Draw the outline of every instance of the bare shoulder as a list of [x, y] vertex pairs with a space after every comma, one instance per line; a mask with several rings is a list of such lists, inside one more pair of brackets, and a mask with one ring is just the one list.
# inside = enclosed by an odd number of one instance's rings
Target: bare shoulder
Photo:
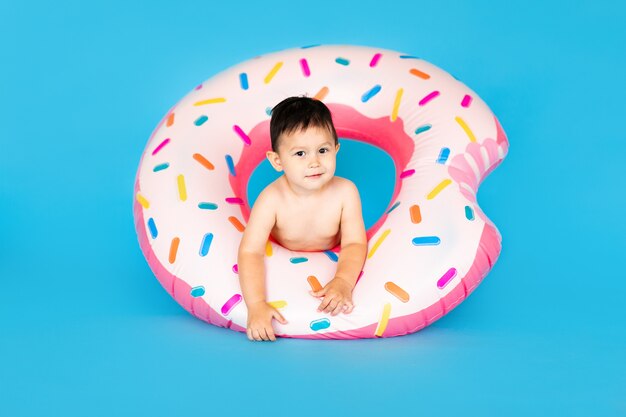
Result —
[[358, 189], [354, 183], [350, 180], [346, 178], [335, 176], [334, 178], [337, 191], [341, 193], [347, 198], [359, 198]]

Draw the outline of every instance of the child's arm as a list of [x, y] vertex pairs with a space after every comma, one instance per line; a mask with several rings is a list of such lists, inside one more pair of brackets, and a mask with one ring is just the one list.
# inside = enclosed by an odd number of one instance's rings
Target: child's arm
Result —
[[324, 299], [317, 309], [335, 315], [343, 310], [347, 315], [353, 310], [352, 292], [364, 263], [367, 250], [367, 239], [362, 215], [360, 198], [357, 187], [351, 182], [347, 182], [346, 189], [343, 193], [344, 199], [341, 217], [341, 250], [339, 255], [338, 264], [334, 279], [329, 282], [323, 289], [317, 292], [312, 292], [313, 295], [319, 297], [323, 295]]
[[271, 323], [272, 318], [276, 318], [279, 322], [286, 324], [285, 320], [280, 313], [266, 302], [265, 287], [265, 271], [264, 258], [266, 243], [270, 233], [275, 223], [275, 209], [272, 203], [271, 191], [265, 189], [258, 197], [253, 207], [240, 244], [238, 254], [238, 273], [243, 296], [248, 310], [247, 335], [250, 340], [276, 340]]

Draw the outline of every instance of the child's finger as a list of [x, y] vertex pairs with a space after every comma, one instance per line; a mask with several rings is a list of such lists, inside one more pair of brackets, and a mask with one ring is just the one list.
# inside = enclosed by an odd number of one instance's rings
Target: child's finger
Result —
[[337, 306], [339, 303], [339, 301], [335, 299], [332, 299], [330, 303], [328, 305], [324, 310], [325, 313], [329, 313], [333, 311]]
[[273, 317], [282, 324], [287, 324], [287, 320], [283, 317], [281, 313], [276, 310], [275, 310], [273, 314]]
[[333, 299], [330, 297], [325, 297], [318, 307], [317, 311], [320, 312], [324, 310], [330, 303]]
[[247, 336], [250, 341], [254, 341], [254, 339], [252, 335], [252, 332], [250, 328], [249, 327], [246, 331]]
[[254, 340], [258, 341], [262, 341], [260, 334], [258, 329], [253, 329], [252, 331], [252, 335], [254, 339]]
[[345, 305], [343, 302], [339, 302], [333, 310], [332, 309], [331, 315], [334, 316], [340, 313], [343, 309]]
[[269, 328], [271, 329], [267, 329], [267, 334], [270, 341], [275, 341], [276, 339], [275, 335], [273, 331], [273, 329]]

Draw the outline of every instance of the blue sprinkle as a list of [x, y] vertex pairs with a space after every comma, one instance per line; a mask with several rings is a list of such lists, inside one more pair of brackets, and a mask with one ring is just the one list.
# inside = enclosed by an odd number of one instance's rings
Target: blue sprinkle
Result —
[[293, 257], [295, 258], [290, 258], [290, 262], [294, 264], [296, 264], [306, 262], [308, 261], [308, 258], [304, 257]]
[[407, 55], [402, 55], [400, 56], [399, 57], [399, 58], [404, 59], [422, 59], [418, 57], [417, 56]]
[[197, 126], [200, 126], [205, 123], [208, 119], [209, 118], [205, 115], [203, 115], [201, 116], [195, 120], [194, 124]]
[[270, 107], [267, 107], [266, 110], [265, 109], [267, 115], [270, 116], [272, 115], [272, 110], [274, 110]]
[[154, 221], [153, 218], [149, 218], [147, 223], [150, 231], [151, 236], [154, 240], [158, 235], [158, 231], [157, 229]]
[[198, 204], [198, 207], [201, 209], [215, 210], [218, 208], [217, 204], [208, 202], [202, 202]]
[[474, 213], [473, 209], [469, 206], [465, 206], [465, 215], [468, 220], [473, 221], [475, 217], [474, 218]]
[[240, 73], [239, 77], [240, 79], [241, 88], [244, 90], [248, 90], [249, 87], [247, 75], [246, 73]]
[[396, 202], [387, 212], [386, 214], [389, 214], [390, 213], [397, 208], [400, 204], [400, 202]]
[[229, 170], [231, 175], [236, 176], [235, 166], [234, 165], [233, 160], [231, 156], [227, 154], [226, 156], [225, 156], [228, 167]]
[[202, 286], [198, 286], [192, 288], [190, 293], [192, 297], [200, 297], [204, 295], [205, 293], [205, 288]]
[[450, 153], [450, 149], [446, 147], [443, 147], [440, 152], [439, 156], [437, 160], [437, 163], [441, 164], [445, 164], [448, 158]]
[[330, 261], [331, 259], [333, 262], [337, 262], [338, 260], [338, 256], [333, 252], [329, 250], [323, 252], [329, 257]]
[[168, 168], [169, 167], [169, 163], [163, 163], [158, 165], [153, 168], [153, 172], [157, 172]]
[[339, 57], [335, 60], [338, 64], [346, 66], [349, 65], [350, 61], [349, 60], [344, 58]]
[[418, 246], [429, 245], [436, 245], [440, 244], [440, 238], [436, 236], [425, 236], [423, 237], [417, 237], [412, 239], [413, 246], [414, 245]]
[[375, 86], [366, 92], [362, 95], [361, 100], [362, 102], [366, 102], [371, 98], [380, 92], [380, 91], [382, 87], [379, 85], [375, 85]]
[[416, 129], [415, 134], [419, 134], [423, 132], [428, 131], [430, 128], [431, 130], [432, 125], [428, 124], [421, 126]]
[[201, 245], [199, 253], [203, 257], [207, 255], [211, 244], [213, 239], [213, 235], [212, 233], [208, 233], [204, 235]]
[[317, 331], [329, 328], [331, 323], [330, 322], [327, 318], [323, 318], [321, 319], [315, 320], [310, 323], [310, 327], [313, 331]]
[[312, 45], [302, 46], [301, 49], [307, 49], [315, 47], [320, 46], [320, 44], [314, 44]]

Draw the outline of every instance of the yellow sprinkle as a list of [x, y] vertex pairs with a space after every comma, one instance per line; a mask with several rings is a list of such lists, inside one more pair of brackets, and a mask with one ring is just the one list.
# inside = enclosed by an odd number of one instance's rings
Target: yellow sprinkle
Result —
[[452, 183], [451, 179], [446, 179], [442, 181], [427, 195], [427, 199], [430, 200], [434, 198], [446, 187]]
[[269, 84], [272, 79], [282, 66], [283, 64], [283, 62], [278, 62], [271, 70], [267, 75], [264, 80], [265, 85], [266, 84]]
[[390, 229], [386, 229], [383, 233], [376, 241], [374, 245], [370, 251], [367, 257], [368, 259], [372, 257], [377, 250], [378, 248], [385, 239], [389, 234], [390, 233]]
[[148, 209], [150, 205], [148, 200], [144, 197], [141, 194], [137, 193], [136, 198], [137, 200], [141, 205], [144, 209]]
[[379, 337], [383, 337], [382, 336], [388, 324], [391, 308], [391, 304], [387, 302], [384, 306], [382, 316], [377, 327], [375, 334], [375, 336]]
[[273, 253], [272, 246], [270, 241], [267, 241], [266, 244], [265, 250], [266, 256], [271, 257]]
[[278, 309], [287, 306], [287, 302], [283, 300], [280, 300], [276, 301], [268, 302], [271, 306]]
[[181, 201], [186, 201], [187, 197], [187, 195], [184, 177], [182, 174], [177, 177], [177, 180], [179, 195]]
[[395, 99], [393, 108], [391, 116], [391, 120], [392, 122], [396, 120], [397, 119], [398, 111], [401, 100], [403, 94], [403, 90], [401, 87], [397, 92]]
[[212, 98], [196, 102], [195, 104], [194, 102], [194, 106], [199, 106], [209, 104], [222, 103], [226, 101], [226, 98], [222, 97], [217, 97], [219, 98]]
[[462, 118], [457, 116], [458, 117], [455, 117], [456, 122], [461, 126], [469, 138], [470, 142], [476, 142], [476, 140], [475, 136], [472, 131], [466, 123]]

